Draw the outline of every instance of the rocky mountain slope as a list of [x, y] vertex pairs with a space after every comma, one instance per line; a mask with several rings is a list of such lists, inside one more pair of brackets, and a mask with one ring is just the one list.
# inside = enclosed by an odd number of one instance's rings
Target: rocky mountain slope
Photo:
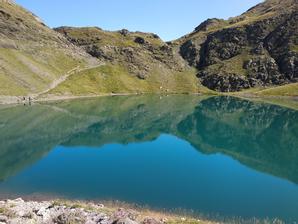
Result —
[[298, 78], [298, 41], [297, 24], [298, 14], [297, 10], [298, 0], [268, 0], [252, 8], [240, 16], [227, 20], [211, 19], [207, 20], [197, 27], [194, 32], [176, 41], [181, 45], [180, 52], [183, 57], [190, 65], [194, 66], [199, 70], [197, 75], [203, 85], [211, 89], [219, 91], [237, 91], [253, 87], [260, 86], [280, 85], [288, 83], [297, 82]]
[[[9, 1], [0, 1], [0, 95], [11, 96], [31, 95], [36, 97], [54, 95], [94, 95], [118, 93], [209, 93], [213, 90], [223, 92], [232, 92], [255, 87], [271, 87], [294, 83], [290, 86], [293, 91], [283, 95], [297, 95], [298, 82], [297, 62], [298, 64], [297, 11], [297, 0], [268, 0], [252, 8], [242, 15], [228, 20], [214, 19], [209, 19], [201, 24], [191, 33], [177, 40], [165, 43], [156, 34], [139, 32], [130, 32], [124, 29], [119, 31], [111, 32], [95, 27], [74, 28], [70, 27], [60, 27], [53, 30], [48, 27], [37, 17], [16, 4]], [[269, 93], [277, 94], [281, 91], [269, 91]]]

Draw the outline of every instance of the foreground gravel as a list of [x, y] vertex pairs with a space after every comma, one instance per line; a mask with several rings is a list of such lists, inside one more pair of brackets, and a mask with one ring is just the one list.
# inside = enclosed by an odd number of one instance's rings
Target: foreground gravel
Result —
[[87, 224], [155, 224], [178, 223], [197, 223], [209, 223], [198, 220], [186, 220], [185, 218], [161, 217], [163, 216], [148, 212], [142, 212], [126, 208], [107, 208], [102, 204], [78, 202], [61, 201], [45, 201], [41, 202], [31, 201], [24, 201], [23, 199], [19, 198], [20, 199], [0, 201], [0, 224], [33, 224], [37, 223], [48, 224], [74, 224], [78, 223]]

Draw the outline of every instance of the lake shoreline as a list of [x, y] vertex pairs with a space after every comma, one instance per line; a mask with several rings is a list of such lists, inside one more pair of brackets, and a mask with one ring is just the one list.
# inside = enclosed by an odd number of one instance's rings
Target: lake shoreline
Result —
[[196, 224], [194, 223], [203, 224], [214, 224], [217, 222], [203, 220], [195, 218], [163, 212], [154, 211], [147, 208], [142, 208], [127, 204], [118, 202], [104, 202], [105, 204], [89, 201], [69, 200], [63, 199], [49, 200], [39, 199], [25, 200], [21, 198], [10, 200], [12, 199], [0, 200], [0, 223], [83, 223], [94, 224], [92, 223], [109, 224], [111, 223], [116, 224], [179, 224], [177, 223], [186, 224]]
[[[252, 94], [245, 94], [241, 93], [237, 94], [233, 93], [221, 93], [213, 94], [193, 93], [113, 93], [109, 94], [105, 94], [87, 95], [64, 95], [58, 96], [60, 95], [55, 95], [44, 97], [37, 97], [31, 96], [31, 103], [38, 102], [36, 103], [48, 102], [63, 101], [81, 99], [88, 99], [112, 96], [131, 96], [154, 95], [193, 95], [193, 96], [197, 95], [202, 96], [200, 95], [217, 96], [229, 96], [241, 98], [249, 100], [249, 99], [254, 100], [254, 99], [259, 100], [263, 100], [261, 99], [268, 100], [291, 100], [298, 101], [298, 96], [263, 96]], [[0, 96], [0, 105], [10, 105], [29, 104], [29, 96], [26, 96], [26, 100], [23, 100], [23, 97], [19, 96]]]

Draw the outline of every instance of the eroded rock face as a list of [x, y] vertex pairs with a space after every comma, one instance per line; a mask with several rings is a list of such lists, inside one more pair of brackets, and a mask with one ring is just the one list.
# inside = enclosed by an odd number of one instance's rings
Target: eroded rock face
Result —
[[198, 65], [200, 61], [200, 44], [195, 42], [194, 40], [190, 40], [186, 42], [180, 47], [180, 53], [183, 58], [187, 61], [190, 66], [194, 66], [194, 67]]

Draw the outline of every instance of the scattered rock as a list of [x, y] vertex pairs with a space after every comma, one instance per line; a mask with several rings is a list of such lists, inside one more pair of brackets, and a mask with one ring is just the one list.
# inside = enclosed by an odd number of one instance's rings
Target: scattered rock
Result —
[[164, 223], [156, 220], [157, 219], [152, 218], [145, 218], [143, 222], [141, 223], [144, 224], [161, 224]]
[[138, 74], [137, 72], [137, 77], [140, 79], [145, 80], [146, 78], [146, 74], [143, 72], [139, 72]]
[[0, 215], [0, 222], [2, 222], [7, 223], [8, 221], [8, 217], [3, 215]]
[[124, 36], [126, 36], [131, 33], [126, 29], [123, 29], [119, 31], [120, 34]]
[[260, 42], [252, 51], [253, 54], [262, 55], [265, 53], [264, 45], [263, 42]]
[[62, 214], [60, 215], [56, 218], [54, 220], [55, 223], [60, 224], [65, 224], [69, 221], [69, 217], [65, 214]]
[[138, 224], [138, 223], [132, 220], [127, 217], [126, 218], [122, 218], [114, 222], [113, 224]]
[[135, 43], [141, 44], [145, 44], [145, 42], [146, 42], [144, 38], [140, 37], [136, 37], [134, 41], [135, 41]]
[[160, 37], [156, 34], [152, 34], [152, 37], [156, 39], [160, 39]]
[[[100, 210], [105, 206], [102, 204], [86, 203], [86, 208], [84, 207], [84, 203], [82, 203], [82, 207], [74, 206], [70, 203], [69, 205], [61, 205], [55, 202], [35, 202], [29, 201], [27, 202], [21, 199], [17, 199], [15, 200], [8, 200], [4, 202], [0, 202], [0, 208], [7, 210], [11, 215], [8, 216], [4, 215], [0, 215], [0, 224], [4, 223], [19, 224], [43, 223], [50, 224], [67, 224], [71, 223], [82, 224], [139, 224], [139, 220], [144, 220], [136, 210], [120, 208], [112, 213], [109, 212], [105, 213]], [[158, 221], [153, 218], [148, 217], [141, 223], [146, 224], [161, 224], [166, 222]]]

